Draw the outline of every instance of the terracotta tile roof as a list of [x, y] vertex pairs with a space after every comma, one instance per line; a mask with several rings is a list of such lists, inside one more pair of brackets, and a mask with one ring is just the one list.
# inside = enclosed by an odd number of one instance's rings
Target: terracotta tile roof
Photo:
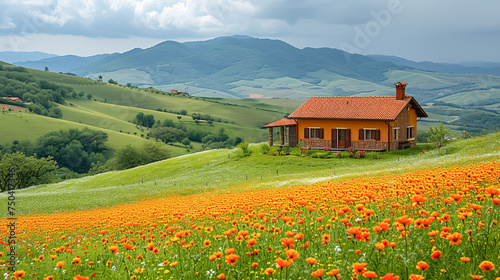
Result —
[[369, 120], [394, 120], [405, 107], [410, 101], [417, 111], [417, 116], [422, 117], [426, 117], [427, 115], [418, 104], [413, 97], [407, 96], [402, 100], [396, 100], [395, 96], [375, 96], [373, 97], [311, 97], [291, 114], [287, 117], [290, 119], [346, 119]]
[[287, 126], [296, 125], [296, 122], [292, 119], [283, 118], [283, 119], [276, 121], [267, 125], [263, 126], [263, 128], [274, 127]]

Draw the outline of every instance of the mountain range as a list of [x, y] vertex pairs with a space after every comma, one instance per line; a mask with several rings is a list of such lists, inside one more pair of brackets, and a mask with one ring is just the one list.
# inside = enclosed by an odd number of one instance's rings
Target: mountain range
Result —
[[[304, 100], [311, 96], [360, 95], [393, 95], [393, 84], [401, 79], [410, 84], [409, 89], [414, 95], [418, 95], [421, 102], [431, 102], [454, 94], [482, 90], [498, 90], [500, 83], [495, 75], [500, 73], [500, 64], [479, 63], [466, 66], [462, 65], [426, 62], [416, 62], [397, 57], [376, 55], [368, 56], [352, 54], [334, 48], [306, 48], [300, 49], [280, 40], [262, 39], [245, 36], [217, 37], [208, 41], [185, 42], [166, 41], [146, 49], [137, 48], [123, 53], [104, 54], [87, 57], [82, 57], [71, 55], [46, 57], [38, 60], [15, 62], [16, 65], [42, 70], [46, 67], [53, 72], [73, 73], [78, 75], [106, 81], [112, 79], [121, 84], [129, 84], [141, 87], [153, 87], [164, 90], [177, 89], [184, 90], [195, 96], [234, 98], [257, 97], [268, 97]], [[482, 107], [485, 100], [478, 98], [474, 104]], [[486, 105], [492, 105], [489, 97]]]

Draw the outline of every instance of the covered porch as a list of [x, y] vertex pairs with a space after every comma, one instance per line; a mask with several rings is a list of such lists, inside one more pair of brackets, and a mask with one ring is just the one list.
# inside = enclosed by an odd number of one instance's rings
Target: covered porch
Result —
[[297, 145], [297, 126], [296, 122], [292, 119], [287, 119], [285, 118], [264, 126], [262, 128], [269, 128], [269, 146], [294, 147]]

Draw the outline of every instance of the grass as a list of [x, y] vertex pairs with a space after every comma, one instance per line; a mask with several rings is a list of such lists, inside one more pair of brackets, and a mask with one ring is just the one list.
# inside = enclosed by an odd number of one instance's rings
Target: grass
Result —
[[[23, 214], [46, 212], [68, 211], [78, 209], [113, 206], [112, 205], [174, 195], [186, 195], [218, 191], [238, 191], [252, 189], [281, 187], [320, 181], [372, 176], [390, 173], [403, 173], [418, 169], [465, 164], [475, 161], [498, 159], [500, 152], [500, 133], [451, 142], [446, 148], [436, 149], [428, 145], [421, 145], [405, 150], [380, 153], [380, 160], [342, 158], [324, 159], [306, 157], [261, 155], [258, 150], [258, 145], [252, 145], [253, 154], [248, 157], [238, 157], [239, 150], [215, 150], [182, 156], [123, 171], [119, 171], [66, 181], [56, 184], [34, 187], [16, 192], [19, 212]], [[6, 199], [6, 194], [0, 194], [0, 199]]]

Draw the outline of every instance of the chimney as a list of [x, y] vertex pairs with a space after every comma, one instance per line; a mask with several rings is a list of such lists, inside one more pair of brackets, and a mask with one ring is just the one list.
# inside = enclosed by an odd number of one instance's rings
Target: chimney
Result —
[[395, 84], [396, 88], [396, 100], [404, 100], [405, 96], [405, 88], [407, 84], [407, 83], [400, 81]]

